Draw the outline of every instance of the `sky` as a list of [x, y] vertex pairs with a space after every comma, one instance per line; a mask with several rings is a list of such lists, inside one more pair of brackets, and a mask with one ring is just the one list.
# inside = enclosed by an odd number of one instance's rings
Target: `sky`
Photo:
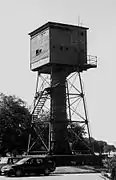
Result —
[[116, 145], [116, 83], [115, 79], [116, 75], [116, 48], [115, 44], [116, 42], [116, 1], [114, 0], [52, 0], [0, 0], [0, 92], [10, 95], [15, 95], [21, 98], [25, 101], [31, 106], [35, 92], [36, 78], [36, 72], [32, 72], [30, 69], [30, 38], [28, 33], [34, 30], [44, 24], [50, 21], [75, 25], [79, 23], [83, 26], [89, 28], [88, 33], [87, 39], [88, 43], [88, 54], [94, 55], [98, 57], [98, 67], [94, 69], [91, 69], [83, 73], [83, 78], [86, 98], [87, 102], [87, 106], [92, 135], [95, 139], [107, 141], [108, 143]]

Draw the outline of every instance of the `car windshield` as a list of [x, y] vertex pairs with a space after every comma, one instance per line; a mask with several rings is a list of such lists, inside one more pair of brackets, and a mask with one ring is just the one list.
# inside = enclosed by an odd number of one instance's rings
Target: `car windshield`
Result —
[[24, 158], [15, 163], [16, 164], [20, 165], [21, 164], [25, 163], [29, 158], [29, 157], [25, 158]]
[[4, 164], [5, 162], [5, 165], [8, 161], [8, 157], [1, 157], [0, 162], [0, 164]]

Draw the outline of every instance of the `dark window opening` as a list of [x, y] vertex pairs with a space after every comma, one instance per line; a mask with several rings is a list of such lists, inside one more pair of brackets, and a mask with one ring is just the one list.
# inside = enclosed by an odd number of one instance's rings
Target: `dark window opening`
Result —
[[83, 34], [85, 33], [81, 32], [81, 36], [85, 35]]
[[63, 50], [63, 46], [60, 46], [60, 50], [62, 51]]
[[42, 49], [37, 49], [36, 52], [36, 56], [38, 56], [42, 51]]
[[68, 50], [68, 47], [66, 47], [66, 50]]

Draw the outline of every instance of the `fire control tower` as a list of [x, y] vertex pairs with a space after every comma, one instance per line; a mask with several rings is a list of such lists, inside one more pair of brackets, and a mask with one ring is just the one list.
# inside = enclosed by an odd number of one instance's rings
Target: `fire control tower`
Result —
[[[34, 106], [32, 112], [32, 124], [38, 131], [38, 137], [35, 142], [32, 142], [31, 134], [29, 137], [28, 152], [32, 149], [37, 140], [41, 140], [43, 145], [46, 149], [46, 150], [55, 154], [71, 154], [72, 152], [67, 136], [68, 134], [68, 128], [72, 128], [71, 123], [73, 122], [81, 122], [76, 119], [76, 120], [72, 120], [72, 115], [75, 113], [82, 121], [87, 128], [87, 132], [90, 139], [90, 133], [86, 106], [83, 85], [81, 77], [81, 73], [91, 68], [96, 68], [96, 57], [88, 56], [87, 53], [87, 32], [88, 28], [84, 27], [77, 26], [53, 22], [49, 22], [30, 33], [30, 69], [35, 72], [37, 72], [37, 77], [36, 90], [34, 102]], [[82, 98], [84, 116], [83, 117], [75, 107], [71, 108], [75, 101], [71, 102], [74, 97]], [[48, 144], [43, 140], [41, 130], [42, 129], [39, 125], [42, 123], [48, 123], [49, 125]], [[49, 120], [45, 122], [41, 122], [40, 116], [44, 111], [44, 106], [47, 100], [50, 102], [46, 104], [46, 108], [49, 108]], [[76, 73], [78, 76], [78, 80], [75, 86], [73, 82], [71, 84], [70, 78]], [[74, 90], [70, 91], [71, 87], [77, 91], [75, 94]], [[79, 85], [80, 86], [80, 90], [76, 87]], [[70, 80], [70, 85], [68, 84]], [[40, 83], [42, 85], [39, 87]]]

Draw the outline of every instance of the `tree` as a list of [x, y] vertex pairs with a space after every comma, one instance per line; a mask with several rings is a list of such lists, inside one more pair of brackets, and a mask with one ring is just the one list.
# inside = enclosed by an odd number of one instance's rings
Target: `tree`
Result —
[[0, 137], [2, 137], [1, 151], [2, 153], [5, 152], [10, 151], [10, 152], [16, 148], [16, 149], [20, 149], [21, 148], [21, 144], [23, 144], [23, 142], [21, 138], [20, 138], [25, 130], [29, 128], [30, 122], [30, 113], [26, 103], [24, 101], [17, 97], [13, 95], [13, 96], [10, 95], [8, 96], [2, 93], [0, 93]]
[[116, 147], [113, 145], [107, 145], [109, 144], [105, 145], [104, 150], [104, 152], [109, 153], [109, 156], [111, 152], [115, 152], [116, 151]]
[[97, 140], [93, 139], [95, 138], [91, 138], [91, 141], [94, 152], [101, 154], [105, 153], [104, 152], [105, 145], [106, 146], [107, 146], [107, 142], [103, 141], [99, 140], [101, 141]]
[[86, 141], [85, 140], [84, 135], [85, 137], [86, 133], [84, 126], [80, 126], [80, 124], [76, 122], [74, 123], [72, 123], [70, 127], [69, 125], [68, 132], [68, 139], [72, 148], [73, 151], [77, 151], [77, 152], [81, 153], [85, 152], [84, 153], [89, 150], [89, 143]]
[[71, 126], [68, 127], [68, 138], [70, 142], [72, 142], [80, 138], [81, 140], [85, 135], [86, 134], [84, 126], [80, 126], [79, 123], [72, 123]]
[[104, 152], [104, 147], [108, 144], [104, 141], [97, 141], [99, 148], [99, 154], [103, 154]]

